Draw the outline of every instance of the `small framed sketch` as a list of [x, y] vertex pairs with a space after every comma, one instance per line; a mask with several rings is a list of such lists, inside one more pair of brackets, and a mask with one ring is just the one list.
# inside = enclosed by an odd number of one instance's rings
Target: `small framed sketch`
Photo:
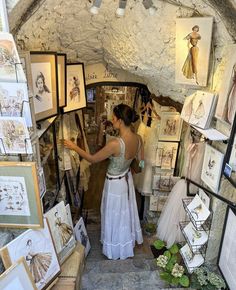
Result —
[[206, 144], [204, 156], [202, 171], [201, 176], [202, 181], [204, 181], [213, 191], [217, 193], [219, 188], [219, 184], [221, 175], [222, 168], [224, 156], [225, 155], [211, 146], [207, 144]]
[[184, 228], [183, 230], [190, 243], [191, 244], [193, 253], [195, 253], [206, 243], [208, 239], [208, 234], [203, 230], [205, 229], [201, 228], [197, 230], [191, 222], [189, 222]]
[[11, 117], [9, 116], [18, 117], [24, 117], [27, 127], [32, 127], [32, 123], [31, 116], [29, 101], [27, 85], [26, 83], [18, 83], [0, 82], [0, 115], [2, 116], [6, 116]]
[[193, 254], [188, 244], [185, 244], [180, 250], [180, 252], [182, 256], [186, 262], [186, 265], [189, 273], [191, 273], [193, 272], [195, 268], [199, 267], [204, 263], [204, 259], [202, 255], [200, 254]]
[[176, 21], [176, 71], [175, 75], [176, 83], [180, 83], [185, 84], [199, 86], [207, 86], [209, 61], [211, 45], [212, 33], [213, 21], [213, 17], [191, 17], [189, 18], [177, 18]]
[[51, 283], [60, 273], [60, 267], [50, 232], [46, 219], [44, 219], [44, 228], [39, 230], [29, 230], [23, 233], [5, 246], [0, 250], [1, 257], [5, 268], [8, 268], [17, 261], [20, 257], [24, 257], [28, 265], [34, 281], [38, 290], [42, 290], [47, 288]]
[[177, 155], [178, 147], [179, 144], [176, 142], [158, 142], [156, 153], [156, 158], [155, 165], [161, 167], [161, 169], [174, 169], [175, 167]]
[[0, 32], [0, 58], [1, 62], [0, 67], [0, 81], [5, 82], [26, 82], [26, 78], [22, 67], [18, 53], [16, 47], [15, 42], [12, 35], [8, 33]]
[[26, 120], [22, 117], [2, 117], [1, 115], [0, 120], [0, 148], [1, 154], [32, 154], [32, 147], [30, 139], [28, 130], [25, 121]]
[[25, 289], [30, 290], [37, 290], [37, 288], [34, 282], [32, 275], [29, 270], [29, 268], [24, 258], [22, 257], [2, 274], [0, 277], [0, 289], [3, 290], [14, 290], [12, 289], [23, 290]]
[[56, 251], [58, 255], [60, 263], [61, 265], [65, 260], [72, 252], [75, 247], [76, 243], [73, 233], [73, 229], [70, 224], [70, 222], [67, 215], [66, 208], [64, 204], [64, 201], [61, 201], [61, 202], [48, 211], [45, 215], [46, 218], [47, 216], [48, 221], [51, 231], [53, 240], [55, 244]]
[[43, 226], [43, 222], [41, 204], [40, 200], [36, 166], [35, 162], [0, 162], [0, 226], [3, 227], [28, 228], [38, 228]]
[[162, 112], [161, 117], [161, 121], [159, 135], [159, 140], [166, 141], [179, 141], [180, 139], [181, 132], [182, 128], [182, 119], [180, 118], [180, 114], [176, 112]]
[[222, 237], [220, 247], [218, 259], [217, 263], [222, 274], [225, 280], [227, 285], [227, 289], [236, 289], [236, 278], [235, 274], [236, 270], [236, 257], [235, 253], [236, 245], [236, 210], [228, 206], [225, 219]]
[[84, 67], [83, 63], [70, 63], [72, 64], [67, 64], [67, 88], [66, 103], [66, 107], [63, 108], [64, 112], [69, 112], [77, 110], [86, 107], [86, 97], [85, 82]]
[[21, 61], [22, 67], [26, 76], [28, 88], [30, 97], [34, 96], [33, 95], [33, 84], [31, 68], [31, 63], [30, 52], [28, 51], [19, 51], [20, 63]]
[[59, 107], [65, 107], [66, 105], [66, 91], [67, 93], [66, 86], [67, 82], [66, 81], [66, 75], [67, 77], [66, 70], [66, 54], [60, 53], [58, 53], [57, 56], [57, 63], [58, 81], [58, 91]]
[[57, 80], [57, 57], [56, 53], [50, 52], [30, 52], [31, 60], [31, 67], [33, 83], [33, 95], [35, 114], [36, 122], [54, 116], [58, 114], [58, 103]]
[[8, 15], [7, 17], [6, 1], [4, 0], [0, 0], [0, 32], [9, 32]]
[[199, 188], [198, 190], [198, 194], [200, 198], [208, 209], [210, 209], [210, 204], [211, 200], [209, 196], [207, 194], [203, 189]]
[[78, 240], [85, 248], [85, 256], [87, 256], [91, 248], [90, 242], [87, 233], [84, 223], [83, 218], [81, 217], [74, 227], [74, 231], [77, 242]]

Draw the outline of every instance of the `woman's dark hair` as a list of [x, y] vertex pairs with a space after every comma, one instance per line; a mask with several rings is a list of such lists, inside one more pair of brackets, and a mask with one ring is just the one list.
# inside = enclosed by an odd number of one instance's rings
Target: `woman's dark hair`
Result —
[[192, 32], [195, 28], [197, 28], [199, 32], [199, 26], [198, 25], [194, 25], [192, 28]]
[[35, 83], [36, 87], [38, 87], [37, 83], [39, 79], [42, 79], [44, 90], [49, 93], [50, 93], [50, 91], [48, 87], [46, 86], [45, 82], [45, 78], [42, 72], [39, 72], [36, 77]]
[[115, 116], [119, 119], [123, 120], [125, 125], [128, 126], [132, 125], [130, 124], [135, 122], [139, 119], [139, 115], [137, 115], [136, 111], [132, 109], [132, 108], [125, 104], [120, 104], [115, 107], [114, 106], [113, 112]]

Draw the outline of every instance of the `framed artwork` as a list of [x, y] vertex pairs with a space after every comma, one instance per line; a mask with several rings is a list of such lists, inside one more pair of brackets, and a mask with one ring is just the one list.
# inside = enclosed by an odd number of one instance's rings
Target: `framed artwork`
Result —
[[65, 208], [66, 208], [66, 212], [69, 224], [73, 230], [73, 224], [71, 212], [70, 208], [70, 204], [68, 203]]
[[56, 53], [52, 52], [30, 52], [31, 63], [31, 67], [33, 83], [33, 97], [36, 122], [54, 116], [58, 114], [58, 102], [57, 79], [57, 57]]
[[87, 233], [84, 223], [83, 218], [81, 217], [74, 227], [74, 231], [77, 242], [78, 240], [85, 248], [85, 256], [87, 256], [91, 248], [90, 242]]
[[216, 117], [227, 123], [231, 125], [233, 124], [234, 118], [236, 111], [236, 45], [232, 45], [228, 47], [228, 52], [227, 54], [228, 60], [225, 67], [224, 74], [220, 88], [218, 102], [216, 110]]
[[34, 162], [0, 162], [0, 227], [30, 228], [38, 228], [43, 226], [43, 222], [41, 204], [38, 183], [36, 165]]
[[84, 67], [83, 63], [70, 63], [72, 64], [67, 64], [66, 68], [67, 72], [67, 88], [66, 103], [66, 107], [63, 108], [64, 112], [69, 112], [77, 110], [86, 107], [86, 97], [85, 82]]
[[66, 91], [67, 93], [66, 86], [66, 54], [58, 53], [57, 56], [57, 63], [58, 81], [58, 93], [59, 107], [65, 107], [66, 105]]
[[39, 186], [40, 198], [42, 198], [46, 192], [46, 185], [45, 178], [44, 174], [43, 167], [42, 167], [38, 169], [38, 176]]
[[149, 206], [149, 210], [152, 211], [157, 211], [158, 201], [158, 196], [151, 195], [150, 197]]
[[202, 255], [200, 254], [193, 254], [188, 244], [185, 244], [180, 250], [180, 252], [182, 256], [186, 262], [186, 265], [189, 273], [192, 273], [195, 268], [199, 267], [204, 263], [204, 259]]
[[201, 246], [202, 247], [207, 242], [208, 238], [208, 234], [201, 228], [197, 230], [191, 222], [189, 222], [184, 228], [183, 230], [190, 243], [191, 244], [193, 253], [197, 252]]
[[[231, 130], [231, 132], [227, 148], [225, 156], [224, 161], [223, 167], [224, 169], [223, 173], [225, 177], [229, 180], [234, 187], [236, 187], [236, 114], [235, 117]], [[229, 169], [227, 172], [227, 168]]]
[[210, 201], [211, 201], [209, 196], [207, 194], [203, 189], [199, 188], [198, 190], [198, 194], [200, 198], [208, 209], [210, 209]]
[[182, 128], [182, 119], [180, 118], [180, 114], [176, 112], [162, 112], [161, 117], [161, 121], [159, 135], [159, 140], [166, 141], [179, 141], [180, 139], [181, 132]]
[[158, 212], [161, 212], [162, 211], [164, 207], [166, 202], [167, 202], [168, 197], [167, 195], [165, 196], [158, 196], [157, 209]]
[[178, 147], [179, 144], [176, 142], [158, 142], [156, 153], [156, 156], [155, 165], [161, 167], [161, 169], [171, 169], [175, 168], [176, 161], [177, 157]]
[[188, 123], [192, 125], [196, 126], [200, 128], [205, 129], [209, 128], [212, 119], [216, 104], [217, 99], [215, 95], [212, 93], [201, 91], [196, 91], [195, 93], [190, 96], [186, 97], [181, 113], [181, 118]]
[[207, 86], [208, 73], [210, 52], [211, 46], [212, 31], [213, 21], [213, 17], [192, 17], [190, 18], [180, 18], [176, 19], [176, 70], [175, 75], [176, 83], [188, 84], [198, 86]]
[[32, 154], [32, 147], [30, 139], [29, 134], [25, 121], [25, 119], [21, 117], [4, 117], [0, 116], [0, 148], [1, 154]]
[[27, 85], [26, 83], [18, 83], [0, 82], [0, 108], [1, 116], [3, 116], [24, 117], [27, 127], [32, 127], [31, 113], [30, 109]]
[[37, 290], [37, 288], [33, 280], [32, 274], [30, 273], [29, 268], [24, 258], [21, 258], [15, 263], [0, 276], [0, 289], [3, 290], [14, 290], [12, 289], [23, 290], [25, 289], [30, 290]]
[[219, 188], [219, 183], [220, 181], [222, 168], [224, 156], [225, 155], [211, 146], [207, 144], [206, 144], [204, 156], [202, 171], [201, 176], [201, 180], [205, 182], [213, 191], [217, 193]]
[[26, 78], [22, 67], [18, 53], [16, 47], [15, 42], [12, 35], [8, 33], [2, 32], [0, 32], [0, 57], [1, 61], [0, 66], [0, 81], [5, 82], [26, 82]]
[[31, 61], [30, 52], [28, 51], [19, 51], [19, 55], [21, 64], [23, 69], [26, 76], [28, 88], [30, 97], [33, 97], [33, 82], [31, 68]]
[[9, 32], [8, 15], [7, 17], [6, 1], [4, 0], [0, 0], [0, 32]]
[[60, 267], [50, 232], [46, 219], [44, 219], [44, 228], [37, 230], [29, 230], [23, 233], [5, 246], [0, 250], [1, 257], [5, 268], [9, 268], [13, 264], [22, 256], [26, 261], [33, 278], [35, 284], [38, 290], [46, 289], [51, 283], [60, 273]]
[[48, 221], [51, 231], [53, 240], [55, 244], [56, 251], [58, 255], [60, 263], [61, 265], [65, 260], [72, 252], [75, 246], [76, 242], [73, 233], [73, 229], [70, 225], [70, 221], [68, 219], [66, 211], [66, 208], [64, 204], [64, 201], [61, 201], [61, 202], [48, 211], [45, 215], [46, 218], [47, 216]]
[[236, 289], [236, 278], [235, 274], [236, 268], [236, 257], [235, 253], [236, 249], [236, 210], [228, 206], [225, 219], [222, 237], [220, 247], [218, 259], [217, 263], [227, 285], [227, 289]]

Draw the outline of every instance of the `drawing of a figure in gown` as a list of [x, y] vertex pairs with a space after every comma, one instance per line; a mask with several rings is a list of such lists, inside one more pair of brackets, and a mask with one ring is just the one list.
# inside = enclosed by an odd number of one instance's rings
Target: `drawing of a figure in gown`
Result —
[[200, 118], [204, 117], [205, 113], [204, 105], [202, 101], [203, 100], [199, 100], [199, 102], [197, 108], [194, 113], [195, 118], [198, 119], [202, 119]]
[[58, 218], [58, 213], [56, 210], [55, 214], [56, 220], [55, 219], [55, 224], [58, 228], [58, 229], [60, 236], [60, 240], [61, 244], [63, 247], [67, 244], [71, 237], [73, 233], [73, 230], [68, 224], [61, 222], [61, 218], [59, 216]]
[[[202, 39], [201, 38], [201, 35], [197, 32], [199, 32], [199, 27], [200, 26], [196, 25], [192, 27], [192, 32], [187, 35], [184, 39], [184, 40], [188, 40], [188, 45], [189, 49], [187, 57], [182, 68], [183, 75], [188, 79], [194, 79], [194, 77], [197, 84], [198, 84], [198, 78], [197, 74], [198, 70], [197, 69], [197, 65], [198, 59], [199, 49], [197, 46], [198, 40]], [[191, 48], [190, 46], [191, 44]]]
[[30, 272], [31, 272], [34, 279], [34, 282], [37, 283], [44, 279], [45, 276], [51, 264], [52, 259], [52, 255], [50, 252], [42, 253], [35, 253], [32, 249], [32, 241], [30, 238], [27, 242], [26, 246], [28, 250], [28, 253], [26, 257], [24, 258], [29, 262], [29, 266]]
[[73, 76], [72, 87], [72, 88], [69, 94], [70, 96], [70, 101], [72, 101], [79, 102], [80, 96], [80, 82], [78, 78], [79, 77]]
[[226, 117], [228, 122], [231, 124], [233, 124], [234, 116], [235, 118], [236, 108], [236, 64], [234, 64], [232, 74], [232, 81], [233, 81], [231, 89], [229, 94], [227, 108], [227, 113]]

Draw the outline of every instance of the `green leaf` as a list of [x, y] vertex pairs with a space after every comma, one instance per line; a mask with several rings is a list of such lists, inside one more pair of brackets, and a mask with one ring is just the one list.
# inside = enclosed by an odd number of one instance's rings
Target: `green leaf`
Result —
[[163, 255], [167, 257], [169, 260], [171, 258], [171, 254], [168, 250], [164, 252]]
[[166, 272], [162, 272], [161, 274], [160, 272], [160, 278], [163, 280], [169, 282], [167, 283], [171, 283], [172, 279], [172, 278], [171, 274], [170, 274]]
[[190, 282], [188, 276], [184, 275], [183, 276], [179, 278], [179, 282], [181, 285], [181, 286], [185, 287], [189, 287]]
[[177, 244], [173, 244], [171, 248], [169, 248], [169, 250], [171, 253], [172, 254], [177, 254], [179, 252], [179, 248], [178, 248]]
[[160, 240], [156, 240], [153, 244], [156, 249], [159, 250], [163, 249], [165, 246], [165, 245], [164, 241]]
[[172, 277], [171, 285], [172, 284], [177, 286], [179, 283], [179, 279], [181, 278], [177, 277]]
[[170, 262], [174, 263], [173, 264], [177, 263], [177, 259], [178, 260], [176, 255], [172, 255], [170, 259]]
[[171, 273], [173, 269], [174, 265], [173, 263], [169, 261], [166, 266], [167, 267], [165, 267], [167, 271]]

